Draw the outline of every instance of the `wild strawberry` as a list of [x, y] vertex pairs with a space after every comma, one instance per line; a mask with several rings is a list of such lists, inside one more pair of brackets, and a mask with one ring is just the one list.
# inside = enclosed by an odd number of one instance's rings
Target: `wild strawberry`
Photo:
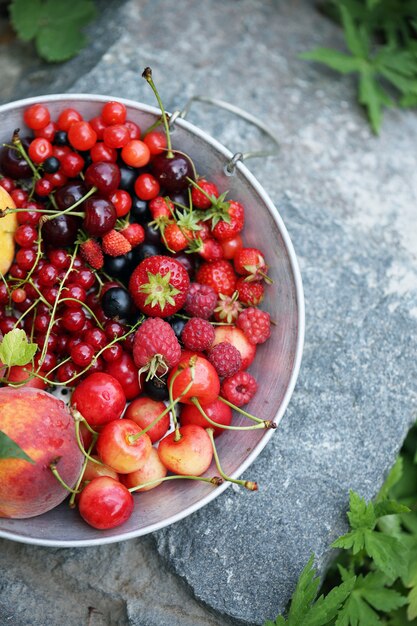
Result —
[[242, 277], [237, 280], [236, 285], [236, 289], [238, 292], [239, 296], [238, 296], [241, 303], [248, 306], [256, 306], [261, 303], [264, 297], [264, 286], [262, 282], [246, 282], [245, 278]]
[[172, 202], [167, 198], [161, 196], [157, 196], [149, 202], [149, 209], [152, 216], [153, 220], [157, 220], [159, 218], [166, 218], [171, 219], [173, 215], [174, 210], [174, 206]]
[[247, 372], [243, 371], [239, 371], [228, 378], [225, 378], [221, 386], [221, 396], [236, 406], [241, 406], [249, 402], [255, 394], [257, 390], [257, 383], [255, 378]]
[[222, 259], [209, 263], [203, 263], [197, 273], [196, 278], [197, 282], [211, 286], [217, 294], [222, 293], [226, 295], [232, 295], [235, 290], [236, 276], [233, 267], [230, 262]]
[[219, 196], [219, 192], [217, 187], [214, 183], [201, 178], [192, 189], [191, 193], [191, 197], [192, 201], [194, 207], [202, 210], [209, 209], [218, 197]]
[[231, 201], [226, 203], [228, 206], [226, 210], [222, 213], [220, 219], [216, 221], [217, 214], [213, 220], [212, 234], [217, 240], [221, 241], [232, 238], [242, 231], [244, 224], [244, 207], [239, 203], [235, 201]]
[[132, 247], [128, 240], [119, 232], [113, 229], [105, 234], [102, 239], [102, 248], [104, 253], [110, 256], [115, 257], [121, 256], [131, 251]]
[[213, 326], [206, 320], [202, 318], [194, 317], [186, 322], [181, 334], [181, 338], [186, 349], [194, 351], [203, 351], [209, 349], [214, 340], [215, 334]]
[[135, 334], [133, 346], [133, 358], [136, 366], [140, 372], [148, 371], [147, 379], [154, 377], [156, 375], [162, 375], [177, 365], [181, 357], [181, 347], [172, 328], [169, 323], [159, 318], [149, 318], [144, 321]]
[[246, 277], [246, 282], [259, 281], [268, 278], [266, 274], [267, 274], [268, 267], [262, 254], [261, 251], [255, 248], [243, 248], [235, 254], [233, 261], [235, 270], [239, 274]]
[[211, 262], [219, 260], [223, 258], [223, 250], [221, 244], [216, 240], [212, 238], [207, 238], [205, 241], [201, 240], [197, 251], [200, 256], [207, 262]]
[[219, 294], [219, 298], [217, 302], [217, 305], [214, 311], [214, 316], [217, 321], [222, 322], [229, 324], [236, 322], [239, 314], [243, 309], [242, 305], [238, 300], [238, 291], [235, 291], [231, 296], [227, 296], [223, 294]]
[[144, 259], [135, 269], [130, 279], [129, 290], [136, 305], [143, 314], [154, 317], [167, 317], [177, 312], [184, 304], [190, 283], [187, 271], [181, 263], [173, 258], [162, 255], [156, 255]]
[[88, 239], [80, 244], [80, 253], [83, 258], [92, 268], [97, 270], [102, 268], [104, 263], [104, 258], [102, 250], [99, 243], [93, 239]]
[[208, 285], [202, 285], [198, 283], [191, 283], [187, 293], [184, 309], [188, 315], [205, 319], [209, 319], [213, 314], [217, 301], [217, 296], [214, 290]]
[[242, 359], [239, 350], [231, 344], [227, 342], [221, 342], [211, 348], [208, 353], [208, 359], [213, 366], [220, 377], [229, 377], [239, 371], [242, 365]]
[[271, 331], [270, 326], [270, 314], [254, 307], [249, 307], [240, 314], [237, 321], [237, 327], [241, 329], [252, 344], [264, 343], [270, 336]]
[[171, 222], [166, 225], [163, 232], [163, 240], [166, 246], [170, 251], [175, 252], [179, 252], [187, 248], [189, 242], [192, 236], [191, 230], [181, 229], [176, 222]]
[[145, 238], [145, 232], [143, 226], [137, 223], [130, 223], [125, 226], [120, 232], [127, 240], [130, 244], [132, 248], [137, 246], [144, 242]]

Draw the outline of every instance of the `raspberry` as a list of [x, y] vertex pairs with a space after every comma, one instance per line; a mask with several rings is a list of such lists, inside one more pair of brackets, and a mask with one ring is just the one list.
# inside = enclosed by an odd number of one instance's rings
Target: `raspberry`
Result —
[[80, 244], [80, 254], [84, 259], [92, 268], [97, 270], [102, 268], [104, 263], [104, 258], [103, 253], [100, 246], [98, 242], [92, 239], [88, 239], [88, 240]]
[[228, 342], [221, 342], [212, 347], [208, 354], [208, 359], [215, 369], [219, 377], [229, 377], [231, 376], [240, 370], [242, 363], [242, 358], [238, 349]]
[[242, 312], [239, 316], [236, 324], [244, 333], [250, 343], [255, 344], [264, 343], [270, 336], [271, 331], [270, 328], [270, 314], [254, 307], [249, 307]]
[[212, 316], [217, 303], [217, 296], [214, 290], [210, 286], [197, 283], [191, 283], [188, 291], [184, 308], [187, 314], [193, 317], [197, 317], [205, 319], [209, 319]]
[[133, 356], [135, 364], [140, 371], [148, 371], [147, 379], [151, 378], [157, 374], [164, 374], [169, 370], [177, 365], [181, 357], [181, 347], [170, 324], [160, 318], [147, 318], [135, 333], [133, 348]]
[[255, 394], [257, 390], [257, 383], [254, 377], [245, 371], [238, 371], [238, 372], [224, 380], [221, 387], [221, 395], [228, 401], [237, 406], [241, 406], [249, 402]]
[[128, 240], [119, 232], [114, 229], [112, 229], [103, 236], [102, 241], [102, 248], [105, 254], [114, 257], [121, 256], [131, 251], [132, 247]]
[[181, 338], [184, 344], [185, 348], [195, 351], [203, 351], [209, 349], [214, 340], [215, 333], [213, 326], [206, 320], [198, 317], [194, 317], [187, 321], [181, 334]]

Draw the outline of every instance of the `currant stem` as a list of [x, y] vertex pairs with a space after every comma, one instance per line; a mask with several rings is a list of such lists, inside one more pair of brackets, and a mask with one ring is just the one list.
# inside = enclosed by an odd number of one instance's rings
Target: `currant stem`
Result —
[[221, 467], [220, 461], [218, 455], [214, 440], [214, 433], [213, 429], [209, 428], [206, 431], [211, 441], [213, 449], [213, 453], [217, 469], [221, 477], [225, 480], [242, 486], [251, 491], [257, 491], [258, 487], [256, 482], [234, 479], [224, 473]]
[[87, 199], [91, 196], [97, 191], [97, 187], [93, 186], [85, 195], [69, 207], [64, 210], [47, 215], [44, 216], [43, 221], [44, 222], [57, 218], [63, 215], [69, 214], [77, 216], [83, 217], [84, 213], [73, 213], [73, 210], [81, 204]]
[[172, 147], [169, 128], [167, 117], [163, 104], [152, 78], [152, 71], [150, 67], [146, 67], [143, 72], [142, 76], [148, 83], [152, 89], [158, 102], [158, 104], [161, 110], [162, 118], [167, 140], [167, 152], [166, 156], [170, 159], [174, 158], [174, 155], [172, 151]]
[[227, 430], [242, 431], [262, 429], [266, 428], [270, 428], [270, 422], [260, 420], [259, 423], [252, 426], [234, 426], [217, 423], [210, 418], [208, 416], [202, 407], [199, 401], [196, 397], [190, 399], [197, 408], [205, 419], [212, 425], [219, 428]]
[[131, 493], [146, 487], [161, 483], [162, 482], [170, 480], [181, 479], [192, 480], [204, 482], [212, 484], [215, 486], [219, 486], [223, 483], [223, 479], [221, 477], [215, 476], [211, 478], [207, 478], [203, 477], [188, 475], [173, 475], [147, 482], [128, 489]]

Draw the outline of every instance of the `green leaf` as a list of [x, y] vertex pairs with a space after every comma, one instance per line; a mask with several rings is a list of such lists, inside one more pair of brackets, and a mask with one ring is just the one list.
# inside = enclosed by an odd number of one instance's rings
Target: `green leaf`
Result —
[[406, 549], [399, 539], [376, 531], [365, 530], [364, 533], [364, 546], [367, 553], [374, 561], [375, 565], [388, 576], [394, 579], [405, 574], [406, 569], [407, 557]]
[[373, 529], [375, 527], [376, 519], [373, 505], [371, 502], [367, 504], [364, 498], [362, 498], [355, 492], [351, 490], [349, 496], [350, 509], [347, 515], [352, 529], [365, 528]]
[[38, 31], [39, 25], [39, 16], [41, 15], [42, 7], [42, 0], [13, 0], [10, 6], [9, 11], [12, 25], [21, 40], [26, 41], [33, 39]]
[[373, 74], [368, 71], [363, 71], [360, 76], [359, 89], [359, 102], [366, 107], [373, 131], [378, 134], [380, 127], [382, 116], [382, 105], [378, 89]]
[[362, 63], [361, 59], [327, 48], [317, 48], [313, 50], [300, 55], [301, 59], [313, 61], [321, 63], [343, 74], [355, 72], [360, 70]]
[[393, 500], [386, 500], [375, 504], [375, 514], [377, 518], [384, 517], [382, 516], [401, 514], [410, 512], [410, 508]]
[[341, 3], [339, 7], [347, 45], [349, 49], [355, 57], [358, 57], [364, 59], [367, 57], [367, 47], [364, 41], [364, 35], [356, 27], [353, 19], [345, 3]]
[[393, 466], [389, 472], [380, 490], [376, 499], [377, 503], [389, 497], [389, 493], [393, 488], [402, 478], [404, 469], [403, 459], [400, 455], [395, 462]]
[[399, 73], [386, 67], [382, 66], [380, 69], [380, 73], [390, 82], [401, 92], [405, 95], [412, 94], [417, 95], [417, 82], [415, 77], [410, 78]]
[[0, 430], [0, 459], [12, 458], [17, 459], [22, 459], [34, 464], [34, 461], [25, 453], [23, 449], [10, 438], [7, 434]]
[[314, 601], [316, 597], [320, 582], [319, 578], [316, 575], [316, 571], [313, 566], [314, 562], [314, 555], [312, 555], [303, 570], [300, 576], [295, 590], [292, 599], [287, 621], [288, 625], [289, 626], [300, 624], [303, 616], [306, 615], [311, 605]]
[[340, 585], [335, 587], [325, 596], [322, 595], [311, 608], [309, 613], [303, 622], [303, 626], [324, 626], [334, 619], [343, 604], [354, 588], [356, 577], [352, 576]]
[[31, 361], [35, 354], [37, 349], [37, 344], [28, 342], [27, 336], [24, 330], [16, 328], [5, 334], [0, 344], [0, 362], [10, 367], [15, 365], [22, 366], [27, 364]]
[[63, 61], [72, 57], [85, 45], [86, 39], [81, 29], [88, 24], [97, 14], [92, 0], [48, 0], [14, 0], [11, 9], [12, 23], [19, 37], [26, 41], [34, 39], [39, 54], [48, 61]]

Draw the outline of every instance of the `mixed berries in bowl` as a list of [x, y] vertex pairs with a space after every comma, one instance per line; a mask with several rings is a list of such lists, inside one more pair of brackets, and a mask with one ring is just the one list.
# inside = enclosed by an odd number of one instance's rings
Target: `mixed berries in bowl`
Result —
[[[256, 492], [256, 481], [238, 478], [266, 444], [286, 408], [297, 377], [303, 340], [303, 298], [298, 266], [285, 226], [263, 189], [241, 163], [232, 177], [224, 168], [232, 156], [227, 149], [189, 123], [179, 119], [171, 138], [164, 110], [119, 99], [78, 95], [45, 97], [0, 106], [0, 356], [0, 445], [7, 436], [26, 457], [0, 458], [0, 535], [25, 542], [59, 546], [104, 543], [141, 535], [183, 518], [216, 497], [230, 482]], [[31, 466], [42, 464], [39, 489], [58, 493], [59, 506], [22, 507]], [[69, 414], [72, 441], [67, 450], [56, 424], [37, 412], [37, 401]], [[34, 413], [25, 425], [23, 415], [30, 402]], [[149, 70], [143, 74], [160, 100]]]

